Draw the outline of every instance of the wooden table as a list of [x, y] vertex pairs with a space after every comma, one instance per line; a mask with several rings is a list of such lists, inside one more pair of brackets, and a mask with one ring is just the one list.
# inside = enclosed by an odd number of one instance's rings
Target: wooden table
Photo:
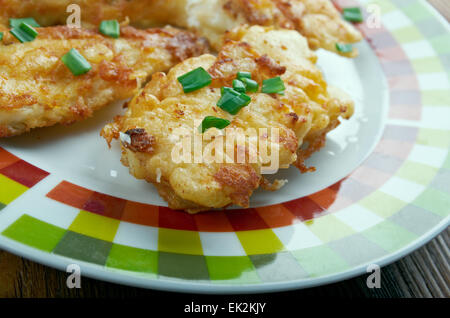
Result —
[[[426, 245], [415, 252], [395, 263], [383, 268], [381, 272], [381, 289], [369, 289], [366, 285], [367, 275], [334, 284], [300, 291], [290, 292], [288, 296], [298, 299], [309, 296], [334, 297], [450, 297], [450, 267], [449, 263], [450, 255], [450, 228]], [[82, 278], [82, 289], [67, 289], [66, 284], [67, 274], [27, 260], [0, 250], [0, 297], [152, 297], [164, 295], [166, 293], [117, 285], [91, 279]], [[446, 0], [429, 0], [446, 18], [450, 20], [450, 2]]]

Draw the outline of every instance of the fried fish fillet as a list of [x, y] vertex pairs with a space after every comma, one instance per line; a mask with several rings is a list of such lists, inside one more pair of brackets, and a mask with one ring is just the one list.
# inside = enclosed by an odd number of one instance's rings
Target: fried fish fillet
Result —
[[224, 32], [242, 24], [272, 26], [297, 30], [308, 39], [309, 44], [312, 49], [322, 48], [349, 57], [357, 56], [357, 49], [347, 53], [339, 52], [336, 48], [336, 43], [356, 43], [362, 39], [360, 32], [350, 24], [343, 20], [339, 12], [329, 0], [169, 0], [118, 0], [114, 1], [106, 0], [31, 0], [27, 1], [17, 0], [0, 0], [0, 19], [6, 24], [8, 17], [23, 17], [32, 16], [43, 25], [65, 24], [68, 14], [65, 9], [71, 4], [80, 6], [82, 22], [91, 25], [98, 25], [102, 20], [109, 19], [125, 20], [128, 16], [132, 25], [143, 27], [150, 27], [163, 24], [169, 24], [197, 31], [200, 35], [206, 37], [218, 51], [221, 45]]
[[[230, 120], [231, 124], [221, 133], [215, 128], [208, 130], [213, 132], [214, 140], [226, 139], [232, 128], [241, 130], [249, 139], [253, 129], [266, 132], [258, 135], [274, 144], [279, 151], [279, 166], [284, 169], [295, 163], [304, 171], [303, 159], [323, 146], [325, 134], [339, 125], [340, 118], [351, 118], [355, 106], [348, 96], [337, 89], [327, 86], [322, 74], [316, 66], [316, 55], [310, 50], [304, 37], [292, 30], [276, 30], [265, 27], [241, 27], [227, 33], [225, 43], [217, 57], [207, 54], [186, 60], [173, 68], [166, 74], [156, 73], [142, 91], [131, 100], [125, 115], [116, 117], [114, 122], [104, 127], [101, 134], [109, 143], [114, 139], [121, 139], [122, 162], [136, 178], [153, 183], [171, 208], [186, 210], [193, 213], [214, 208], [222, 208], [232, 204], [248, 208], [250, 195], [260, 186], [267, 190], [275, 190], [283, 183], [278, 181], [271, 184], [262, 176], [262, 168], [268, 163], [258, 159], [253, 163], [248, 160], [240, 163], [234, 159], [230, 162], [181, 162], [173, 158], [174, 150], [181, 142], [174, 132], [181, 131], [196, 131], [198, 124], [208, 115]], [[221, 94], [221, 87], [230, 86], [238, 71], [251, 72], [253, 78], [261, 85], [263, 80], [280, 76], [284, 82], [286, 89], [283, 95], [276, 94], [250, 93], [251, 103], [234, 116], [216, 106]], [[186, 95], [176, 78], [199, 67], [203, 67], [212, 77], [211, 85]], [[247, 155], [249, 143], [238, 144], [233, 142], [233, 148], [243, 147]], [[278, 128], [278, 138], [273, 138], [272, 128]], [[203, 150], [210, 144], [207, 140], [202, 140]], [[262, 148], [257, 148], [259, 159]], [[190, 155], [195, 156], [193, 147]]]
[[[89, 117], [93, 112], [115, 100], [125, 99], [133, 96], [153, 73], [167, 70], [174, 65], [187, 58], [205, 53], [207, 49], [206, 41], [200, 39], [191, 33], [172, 28], [140, 30], [127, 26], [121, 28], [121, 38], [115, 39], [103, 36], [96, 31], [85, 29], [70, 28], [65, 26], [37, 28], [39, 35], [33, 42], [20, 43], [7, 32], [0, 47], [0, 137], [17, 135], [38, 127], [50, 126], [58, 123], [67, 124]], [[80, 76], [74, 76], [62, 62], [61, 57], [75, 47], [93, 67], [89, 72]]]

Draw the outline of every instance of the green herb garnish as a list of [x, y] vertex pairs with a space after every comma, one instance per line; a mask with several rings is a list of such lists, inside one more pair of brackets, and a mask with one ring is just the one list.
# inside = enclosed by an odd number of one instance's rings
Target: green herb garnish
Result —
[[72, 48], [71, 50], [62, 57], [62, 61], [69, 69], [73, 74], [73, 75], [78, 76], [87, 73], [92, 67], [90, 64], [76, 49]]
[[208, 116], [203, 119], [203, 120], [200, 126], [199, 127], [199, 132], [200, 130], [202, 134], [203, 133], [210, 128], [214, 127], [218, 129], [223, 129], [230, 125], [230, 121], [225, 119], [219, 118], [212, 116]]
[[105, 35], [114, 38], [118, 38], [120, 35], [120, 26], [118, 21], [116, 20], [106, 20], [101, 22], [99, 29], [100, 32]]
[[245, 93], [241, 93], [229, 87], [223, 87], [222, 90], [222, 95], [220, 99], [217, 104], [218, 107], [231, 114], [236, 115], [242, 108], [246, 106], [251, 102], [251, 98], [247, 95]]
[[177, 78], [183, 87], [184, 93], [192, 92], [198, 90], [211, 84], [212, 79], [209, 73], [208, 73], [204, 68], [200, 67], [183, 75]]
[[281, 93], [285, 91], [285, 86], [283, 80], [279, 77], [273, 77], [275, 78], [268, 79], [263, 81], [263, 85], [262, 90], [263, 93], [272, 94], [277, 93]]

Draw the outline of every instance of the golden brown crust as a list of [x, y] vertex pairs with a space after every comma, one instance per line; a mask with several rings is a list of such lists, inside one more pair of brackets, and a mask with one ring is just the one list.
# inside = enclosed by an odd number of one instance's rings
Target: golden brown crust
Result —
[[286, 67], [281, 65], [277, 63], [271, 58], [265, 54], [255, 59], [255, 61], [258, 65], [261, 71], [266, 74], [267, 77], [270, 78], [283, 75], [286, 71]]
[[299, 148], [297, 151], [297, 159], [294, 165], [303, 173], [312, 172], [316, 171], [316, 167], [306, 167], [305, 161], [311, 157], [315, 153], [321, 150], [326, 144], [326, 138], [328, 133], [333, 130], [340, 125], [340, 119], [335, 119], [324, 129], [308, 136], [305, 140], [306, 147]]
[[188, 58], [200, 55], [206, 51], [205, 48], [208, 48], [208, 43], [205, 39], [196, 37], [193, 33], [183, 32], [175, 34], [168, 43], [166, 47], [173, 55], [177, 57], [180, 62]]
[[161, 183], [155, 184], [159, 194], [165, 201], [169, 202], [169, 208], [176, 210], [184, 210], [190, 213], [194, 213], [203, 212], [209, 209], [204, 207], [199, 207], [198, 204], [182, 198], [175, 193], [169, 183], [162, 181]]
[[98, 72], [101, 79], [108, 82], [115, 82], [125, 87], [130, 87], [134, 88], [137, 87], [137, 80], [132, 78], [133, 69], [129, 67], [125, 64], [115, 61], [109, 62], [104, 60], [100, 62], [98, 68]]
[[[39, 36], [32, 42], [20, 43], [10, 34], [6, 32], [0, 52], [0, 137], [14, 136], [28, 131], [33, 128], [49, 126], [59, 123], [68, 124], [92, 116], [93, 112], [107, 105], [113, 101], [131, 97], [154, 72], [167, 70], [181, 60], [208, 51], [204, 41], [197, 38], [192, 33], [171, 28], [140, 30], [127, 26], [121, 29], [122, 33], [120, 39], [113, 39], [102, 35], [96, 30], [70, 28], [66, 26], [38, 28]], [[76, 48], [88, 61], [92, 67], [85, 75], [74, 76], [60, 59], [72, 48]]]
[[250, 24], [255, 25], [268, 26], [272, 23], [271, 18], [262, 11], [258, 9], [259, 1], [249, 0], [239, 0], [235, 1], [237, 5], [234, 8], [235, 14], [238, 14], [238, 12], [242, 12], [244, 16], [246, 21]]
[[[137, 127], [142, 128], [158, 142], [152, 153], [133, 151], [122, 142], [122, 162], [129, 167], [130, 173], [138, 179], [144, 179], [154, 184], [172, 209], [183, 209], [191, 213], [217, 208], [223, 208], [233, 204], [248, 208], [251, 195], [259, 187], [271, 191], [278, 189], [285, 183], [280, 180], [270, 183], [262, 177], [262, 171], [274, 161], [263, 161], [261, 148], [257, 149], [257, 161], [250, 162], [250, 142], [239, 143], [232, 141], [231, 147], [235, 150], [231, 162], [194, 162], [194, 149], [187, 147], [191, 161], [174, 160], [173, 155], [181, 140], [176, 131], [198, 132], [198, 126], [205, 116], [213, 116], [228, 119], [231, 123], [226, 129], [214, 136], [213, 140], [225, 142], [219, 146], [223, 148], [229, 136], [238, 129], [247, 137], [255, 137], [251, 130], [259, 131], [257, 137], [271, 142], [278, 150], [279, 168], [284, 169], [297, 162], [322, 146], [327, 132], [335, 128], [340, 117], [349, 118], [353, 110], [353, 102], [326, 84], [321, 73], [315, 66], [316, 57], [308, 48], [306, 40], [295, 31], [279, 30], [256, 26], [239, 28], [227, 33], [226, 43], [217, 57], [208, 54], [187, 60], [172, 68], [167, 74], [159, 73], [154, 74], [151, 81], [129, 102], [125, 115], [117, 118], [103, 129], [102, 134], [108, 143], [120, 133]], [[234, 116], [215, 106], [221, 95], [220, 88], [224, 85], [230, 85], [238, 71], [248, 71], [260, 86], [264, 79], [280, 75], [286, 86], [285, 94], [248, 93], [252, 101]], [[213, 78], [213, 84], [186, 95], [176, 78], [198, 67], [203, 67]], [[305, 140], [311, 145], [307, 152], [297, 151]], [[199, 141], [203, 152], [210, 143], [205, 139]], [[245, 160], [238, 162], [237, 151], [241, 151]], [[273, 133], [271, 128], [276, 128], [278, 134]], [[301, 171], [307, 169], [298, 164]]]
[[247, 71], [252, 70], [252, 78], [258, 82], [284, 74], [286, 71], [286, 67], [281, 65], [266, 54], [260, 55], [252, 49], [251, 45], [245, 42], [240, 42], [229, 40], [227, 40], [224, 46], [235, 46], [236, 49], [231, 51], [227, 50], [221, 50], [216, 61], [208, 70], [212, 78], [212, 87], [231, 86], [234, 79], [238, 71]]
[[154, 148], [156, 145], [156, 138], [153, 136], [148, 134], [145, 129], [139, 128], [135, 128], [133, 129], [129, 129], [124, 133], [129, 136], [131, 141], [130, 143], [124, 141], [124, 147], [134, 152], [139, 152], [151, 154], [154, 152]]
[[255, 171], [250, 165], [242, 165], [232, 164], [220, 167], [218, 171], [214, 175], [214, 179], [224, 187], [224, 191], [228, 191], [233, 203], [243, 207], [249, 207], [249, 199], [254, 190], [259, 187], [261, 177]]
[[215, 49], [219, 50], [222, 44], [222, 36], [225, 31], [245, 23], [252, 25], [270, 26], [286, 29], [295, 29], [308, 39], [309, 44], [312, 49], [323, 48], [345, 56], [352, 57], [358, 54], [356, 49], [349, 53], [341, 53], [336, 48], [335, 43], [358, 43], [362, 38], [356, 28], [342, 19], [339, 11], [335, 8], [330, 0], [199, 0], [195, 1], [183, 0], [100, 0], [93, 1], [86, 0], [0, 0], [0, 24], [7, 24], [9, 17], [34, 17], [43, 26], [66, 24], [66, 20], [69, 15], [65, 9], [71, 4], [77, 4], [81, 9], [83, 26], [96, 26], [103, 20], [115, 19], [123, 21], [129, 18], [132, 25], [140, 27], [151, 27], [169, 24], [197, 31], [201, 35], [207, 38]]

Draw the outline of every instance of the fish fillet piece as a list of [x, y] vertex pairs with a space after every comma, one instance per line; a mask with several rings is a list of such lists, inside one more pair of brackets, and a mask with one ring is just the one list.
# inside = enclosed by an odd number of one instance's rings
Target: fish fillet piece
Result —
[[131, 24], [141, 27], [148, 27], [164, 24], [169, 24], [197, 31], [200, 35], [206, 37], [218, 51], [222, 43], [222, 37], [225, 32], [241, 24], [272, 26], [297, 30], [308, 39], [309, 44], [312, 49], [322, 48], [349, 57], [355, 57], [358, 53], [355, 47], [352, 52], [345, 53], [339, 52], [336, 48], [336, 43], [355, 43], [363, 40], [360, 32], [352, 25], [342, 19], [340, 14], [330, 0], [170, 0], [118, 0], [114, 1], [106, 0], [93, 1], [79, 0], [0, 0], [0, 18], [6, 23], [8, 17], [23, 17], [32, 16], [43, 25], [65, 24], [68, 14], [65, 10], [70, 3], [80, 5], [83, 23], [91, 25], [98, 25], [102, 20], [109, 19], [123, 20], [129, 17]]
[[[121, 28], [121, 37], [117, 39], [102, 36], [96, 31], [58, 26], [54, 27], [37, 28], [39, 36], [32, 42], [20, 43], [7, 32], [0, 47], [0, 137], [17, 135], [28, 131], [32, 128], [50, 126], [58, 123], [67, 124], [89, 117], [94, 111], [107, 105], [112, 101], [131, 98], [153, 73], [167, 70], [174, 65], [187, 58], [205, 53], [207, 49], [206, 43], [191, 33], [172, 28], [140, 30], [127, 26]], [[62, 63], [61, 57], [73, 48], [77, 49], [93, 67], [87, 74], [76, 76]]]
[[[349, 97], [337, 89], [327, 86], [322, 74], [315, 65], [316, 55], [309, 49], [306, 39], [297, 32], [290, 30], [276, 30], [266, 27], [254, 26], [250, 27], [240, 27], [227, 34], [225, 44], [217, 57], [208, 54], [188, 59], [174, 67], [167, 74], [161, 73], [154, 74], [151, 81], [129, 102], [125, 115], [116, 117], [114, 122], [104, 127], [101, 134], [109, 143], [114, 139], [121, 139], [122, 162], [136, 178], [153, 183], [171, 208], [184, 210], [193, 213], [214, 208], [222, 208], [232, 204], [248, 208], [250, 195], [260, 186], [267, 190], [276, 190], [282, 185], [282, 181], [269, 182], [262, 176], [262, 169], [270, 163], [259, 159], [262, 149], [258, 147], [258, 159], [255, 163], [248, 160], [240, 163], [234, 158], [229, 162], [210, 162], [203, 160], [199, 163], [175, 160], [173, 156], [183, 139], [178, 132], [194, 132], [205, 116], [214, 116], [229, 120], [231, 124], [224, 130], [210, 129], [205, 134], [211, 133], [215, 140], [222, 140], [226, 149], [227, 138], [233, 129], [239, 129], [249, 138], [253, 138], [252, 129], [256, 129], [259, 138], [265, 138], [279, 149], [279, 167], [287, 168], [294, 163], [304, 170], [303, 161], [308, 155], [323, 146], [323, 139], [327, 132], [338, 126], [341, 118], [352, 117], [354, 105]], [[252, 78], [260, 84], [266, 79], [281, 76], [286, 87], [285, 94], [248, 93], [252, 102], [233, 116], [216, 106], [221, 94], [221, 87], [230, 86], [238, 71], [252, 72]], [[199, 67], [203, 67], [212, 77], [211, 85], [186, 95], [176, 78]], [[237, 150], [240, 146], [247, 155], [250, 146], [248, 142], [239, 143], [232, 141], [232, 146]], [[191, 160], [196, 157], [193, 146], [189, 152]], [[207, 149], [210, 141], [202, 140], [203, 149]], [[272, 128], [278, 128], [278, 138], [272, 132]]]

